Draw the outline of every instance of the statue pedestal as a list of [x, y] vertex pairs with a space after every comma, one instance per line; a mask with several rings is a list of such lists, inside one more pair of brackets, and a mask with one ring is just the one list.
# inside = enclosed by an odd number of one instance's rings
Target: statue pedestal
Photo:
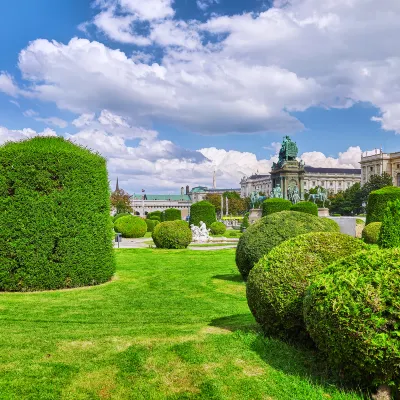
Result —
[[262, 215], [262, 209], [251, 209], [249, 215], [249, 223], [252, 224], [258, 220], [261, 219]]
[[318, 208], [318, 216], [321, 217], [329, 217], [329, 209], [327, 208]]

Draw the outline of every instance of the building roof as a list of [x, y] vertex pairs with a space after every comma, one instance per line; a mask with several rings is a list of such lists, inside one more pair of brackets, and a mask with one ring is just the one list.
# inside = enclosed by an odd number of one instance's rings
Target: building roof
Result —
[[319, 168], [307, 166], [305, 166], [305, 172], [308, 173], [323, 173], [342, 174], [346, 174], [351, 175], [349, 174], [357, 175], [361, 175], [361, 169], [356, 169], [336, 168]]
[[258, 175], [260, 174], [255, 174], [251, 176], [246, 179], [259, 179], [266, 178], [271, 177], [269, 176], [271, 175], [267, 174]]
[[222, 192], [239, 192], [242, 190], [238, 188], [231, 188], [229, 189], [207, 189], [206, 192], [212, 193], [219, 192], [217, 193]]
[[[145, 194], [145, 200], [156, 201], [184, 201], [186, 202], [191, 201], [190, 196], [186, 195], [159, 195], [155, 194], [153, 195], [149, 194]], [[135, 200], [142, 200], [142, 195], [135, 195], [131, 197]]]

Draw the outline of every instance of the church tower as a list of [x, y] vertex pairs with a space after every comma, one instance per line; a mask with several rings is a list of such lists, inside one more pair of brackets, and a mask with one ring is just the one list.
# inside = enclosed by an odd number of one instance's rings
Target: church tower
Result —
[[119, 185], [118, 177], [117, 176], [116, 187], [115, 191], [119, 191], [120, 190]]

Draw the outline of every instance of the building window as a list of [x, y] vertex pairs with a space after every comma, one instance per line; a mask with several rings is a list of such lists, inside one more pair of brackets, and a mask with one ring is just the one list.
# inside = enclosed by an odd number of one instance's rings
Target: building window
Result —
[[330, 182], [330, 186], [333, 186], [333, 182]]
[[370, 171], [372, 172], [373, 171], [373, 167], [370, 167]]
[[313, 186], [315, 186], [315, 181], [313, 181]]

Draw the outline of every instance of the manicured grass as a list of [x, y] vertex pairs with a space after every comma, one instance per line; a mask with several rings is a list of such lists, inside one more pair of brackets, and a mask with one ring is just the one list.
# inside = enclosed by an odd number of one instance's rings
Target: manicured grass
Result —
[[224, 243], [211, 243], [195, 244], [191, 244], [190, 247], [217, 247], [232, 246], [236, 246], [237, 244], [237, 242], [230, 242], [228, 241]]
[[327, 375], [325, 364], [317, 359], [313, 352], [297, 349], [274, 339], [265, 339], [260, 335], [247, 306], [244, 285], [234, 264], [234, 250], [204, 252], [185, 250], [117, 249], [117, 275], [116, 280], [98, 287], [53, 292], [0, 294], [1, 323], [0, 340], [0, 399], [69, 399], [141, 399], [214, 399], [313, 400], [328, 399], [339, 400], [362, 399], [358, 394], [341, 391]]

